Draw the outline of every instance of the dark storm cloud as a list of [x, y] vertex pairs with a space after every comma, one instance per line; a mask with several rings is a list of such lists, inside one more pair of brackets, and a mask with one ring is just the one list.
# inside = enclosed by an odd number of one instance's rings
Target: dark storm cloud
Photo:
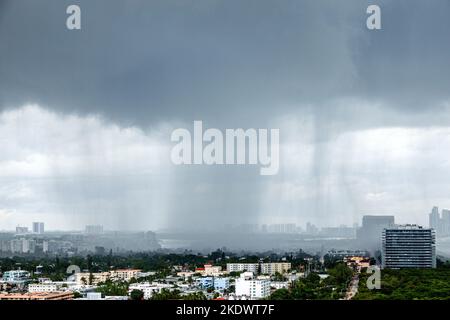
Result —
[[[254, 123], [308, 104], [314, 104], [313, 112], [320, 114], [330, 110], [333, 99], [351, 96], [379, 101], [408, 112], [409, 108], [430, 107], [433, 101], [448, 98], [450, 54], [448, 33], [450, 22], [446, 15], [450, 8], [449, 1], [376, 1], [382, 6], [383, 30], [372, 32], [365, 29], [367, 1], [224, 1], [206, 0], [184, 1], [28, 1], [2, 1], [0, 20], [0, 107], [14, 107], [30, 101], [64, 112], [100, 113], [117, 121], [146, 125], [154, 121], [180, 119], [184, 120], [221, 118], [232, 123]], [[72, 3], [80, 4], [82, 11], [82, 31], [68, 31], [65, 27], [65, 8]]]
[[[420, 175], [429, 166], [448, 181], [447, 170], [437, 170], [441, 156], [421, 159], [423, 146], [434, 144], [437, 133], [413, 145], [409, 161], [418, 163], [411, 171], [395, 165], [406, 160], [394, 152], [405, 145], [409, 131], [395, 131], [402, 139], [384, 139], [384, 133], [362, 133], [370, 148], [357, 136], [339, 136], [342, 132], [380, 127], [449, 126], [450, 75], [449, 0], [418, 1], [248, 0], [199, 0], [121, 1], [117, 0], [59, 1], [0, 0], [0, 110], [18, 108], [28, 102], [56, 112], [58, 117], [40, 108], [14, 112], [12, 116], [3, 115], [5, 140], [23, 149], [1, 155], [18, 159], [17, 164], [6, 159], [2, 171], [39, 173], [50, 164], [64, 172], [65, 161], [52, 160], [53, 154], [63, 154], [79, 141], [94, 147], [80, 150], [70, 180], [57, 180], [52, 172], [42, 185], [18, 185], [15, 197], [4, 200], [6, 215], [15, 210], [36, 190], [45, 192], [34, 197], [46, 203], [38, 206], [68, 217], [95, 214], [114, 217], [118, 228], [141, 220], [139, 227], [152, 226], [153, 218], [163, 216], [170, 226], [202, 225], [235, 221], [253, 223], [263, 214], [285, 221], [349, 223], [351, 214], [358, 215], [369, 205], [384, 207], [390, 214], [393, 207], [408, 216], [408, 208], [396, 207], [400, 189], [402, 203], [418, 201], [423, 185], [434, 192], [443, 187]], [[109, 120], [90, 130], [87, 138], [58, 131], [85, 132], [89, 114], [97, 114], [122, 126], [137, 126], [147, 129], [166, 123], [191, 127], [193, 120], [205, 120], [205, 127], [230, 128], [280, 126], [281, 142], [285, 144], [279, 176], [261, 178], [254, 167], [173, 167], [173, 176], [124, 177], [137, 159], [147, 159], [124, 147], [135, 142], [146, 147], [145, 130], [121, 145], [113, 144], [127, 133], [110, 127]], [[127, 159], [99, 180], [80, 179], [84, 172], [96, 171], [101, 159], [114, 163], [119, 153]], [[66, 30], [66, 6], [79, 3], [82, 11], [82, 31]], [[366, 30], [366, 9], [369, 4], [380, 4], [382, 16], [382, 31]], [[43, 129], [33, 129], [33, 120], [42, 116]], [[379, 181], [384, 174], [396, 181], [385, 186]], [[81, 115], [74, 124], [63, 116], [69, 113]], [[415, 205], [416, 216], [433, 203]], [[18, 119], [24, 119], [34, 133], [26, 132]], [[38, 155], [28, 168], [29, 149]], [[32, 142], [27, 146], [18, 138], [21, 134]], [[103, 141], [97, 137], [99, 132], [112, 137]], [[30, 205], [24, 212], [35, 211], [37, 206]], [[169, 142], [169, 129], [162, 140]], [[401, 183], [408, 177], [409, 189]], [[381, 147], [393, 143], [387, 152]], [[385, 151], [385, 159], [375, 158]], [[46, 141], [56, 137], [57, 142]]]

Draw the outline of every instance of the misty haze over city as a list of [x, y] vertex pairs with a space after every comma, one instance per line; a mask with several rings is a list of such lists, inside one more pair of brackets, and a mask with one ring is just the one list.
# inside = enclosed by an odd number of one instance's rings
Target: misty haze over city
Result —
[[[431, 207], [450, 208], [450, 160], [446, 153], [450, 148], [450, 43], [448, 39], [450, 2], [446, 1], [379, 1], [383, 7], [383, 30], [374, 33], [364, 28], [366, 1], [279, 1], [275, 7], [273, 1], [130, 1], [78, 1], [84, 9], [82, 32], [69, 32], [60, 26], [65, 17], [67, 1], [0, 1], [0, 230], [13, 230], [19, 225], [30, 226], [32, 221], [45, 221], [47, 230], [83, 230], [86, 225], [103, 225], [106, 230], [138, 231], [197, 230], [223, 230], [224, 226], [261, 225], [294, 223], [305, 229], [307, 221], [319, 227], [361, 224], [363, 215], [395, 215], [396, 222], [427, 225]], [[280, 132], [280, 169], [276, 176], [261, 176], [256, 166], [174, 166], [170, 160], [170, 133], [177, 128], [191, 128], [194, 120], [202, 120], [205, 128], [278, 128]]]

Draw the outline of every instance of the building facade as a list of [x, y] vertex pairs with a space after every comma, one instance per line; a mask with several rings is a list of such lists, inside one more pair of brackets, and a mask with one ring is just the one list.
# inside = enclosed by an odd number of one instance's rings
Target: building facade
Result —
[[215, 277], [214, 280], [214, 289], [220, 291], [228, 289], [230, 286], [230, 279], [227, 277]]
[[2, 279], [3, 281], [9, 283], [21, 283], [30, 280], [30, 274], [28, 271], [22, 270], [12, 270], [4, 272]]
[[144, 294], [144, 299], [149, 299], [156, 293], [161, 293], [162, 290], [170, 290], [170, 291], [174, 290], [173, 286], [169, 284], [159, 283], [150, 283], [147, 282], [143, 283], [135, 283], [130, 285], [129, 288], [129, 293], [130, 293], [134, 290], [139, 290], [143, 292]]
[[271, 263], [262, 263], [261, 266], [261, 274], [266, 274], [273, 275], [277, 273], [284, 274], [288, 272], [291, 268], [291, 263], [283, 262], [275, 262]]
[[73, 300], [73, 292], [67, 291], [63, 292], [50, 292], [28, 293], [0, 293], [0, 300]]
[[245, 271], [252, 272], [256, 275], [259, 271], [259, 264], [257, 263], [227, 263], [227, 272], [241, 272]]
[[237, 297], [247, 297], [251, 299], [262, 299], [268, 297], [270, 294], [270, 280], [264, 279], [256, 279], [251, 272], [245, 272], [236, 280], [235, 287], [235, 293]]
[[436, 263], [435, 233], [434, 229], [421, 227], [416, 225], [400, 225], [384, 229], [382, 235], [382, 268], [398, 269], [403, 268], [436, 268]]
[[32, 284], [29, 284], [28, 287], [28, 292], [32, 293], [39, 292], [52, 292], [57, 291], [59, 290], [61, 286], [59, 286], [55, 283], [36, 283]]
[[93, 285], [97, 285], [98, 283], [105, 282], [109, 280], [114, 281], [129, 281], [133, 278], [138, 279], [142, 270], [138, 269], [120, 269], [116, 270], [102, 272], [92, 273], [87, 272], [75, 273], [75, 281], [77, 285], [87, 285], [85, 284]]

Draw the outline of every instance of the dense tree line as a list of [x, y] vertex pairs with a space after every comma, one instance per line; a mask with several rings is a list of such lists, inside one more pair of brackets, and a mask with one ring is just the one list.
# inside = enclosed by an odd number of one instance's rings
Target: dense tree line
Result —
[[381, 270], [381, 288], [377, 290], [375, 289], [369, 290], [366, 285], [367, 279], [370, 275], [363, 272], [360, 277], [359, 289], [357, 294], [354, 299], [364, 300], [381, 299], [397, 300], [430, 299], [450, 299], [450, 268], [447, 266], [442, 266], [436, 269], [409, 269], [393, 270], [385, 269]]

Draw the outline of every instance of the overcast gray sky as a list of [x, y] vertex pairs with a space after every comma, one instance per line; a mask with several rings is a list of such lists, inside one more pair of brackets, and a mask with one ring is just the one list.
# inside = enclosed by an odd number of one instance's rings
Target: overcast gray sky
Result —
[[[114, 1], [0, 0], [0, 230], [42, 219], [52, 229], [82, 228], [86, 223], [99, 223], [110, 229], [148, 229], [223, 225], [227, 223], [276, 223], [293, 222], [303, 225], [308, 221], [324, 226], [359, 223], [363, 214], [395, 214], [399, 222], [427, 224], [427, 214], [433, 205], [450, 208], [450, 18], [450, 2], [446, 0], [415, 1], [249, 0], [190, 0]], [[192, 128], [193, 120], [203, 120], [205, 127], [230, 128], [280, 128], [280, 170], [277, 176], [260, 176], [258, 166], [174, 166], [170, 161], [170, 132], [177, 127]], [[370, 31], [366, 28], [366, 9], [369, 4], [379, 4], [382, 15], [382, 30]], [[82, 30], [66, 30], [66, 6], [77, 3], [81, 8]]]

